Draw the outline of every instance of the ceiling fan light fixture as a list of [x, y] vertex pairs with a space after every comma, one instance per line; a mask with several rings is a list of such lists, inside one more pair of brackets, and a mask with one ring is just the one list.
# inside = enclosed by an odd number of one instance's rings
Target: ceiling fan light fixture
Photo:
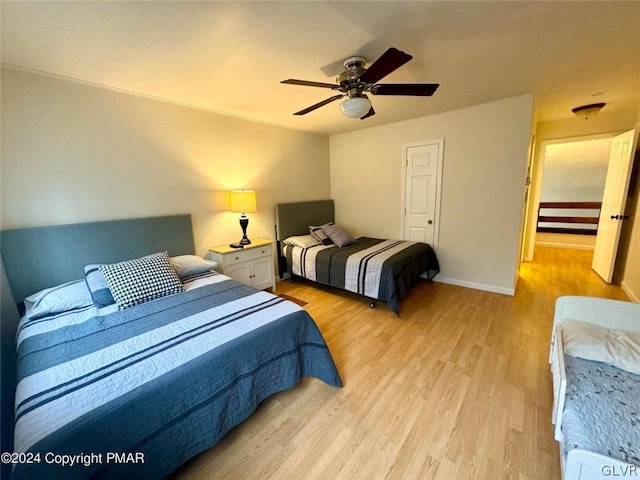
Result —
[[572, 109], [572, 112], [578, 117], [586, 120], [593, 116], [597, 115], [600, 111], [607, 103], [596, 103], [594, 104], [584, 105]]
[[341, 108], [342, 112], [346, 117], [354, 119], [358, 119], [362, 117], [370, 111], [371, 107], [371, 103], [369, 99], [364, 97], [350, 97], [341, 102]]
[[367, 68], [364, 67], [366, 59], [360, 56], [348, 57], [343, 64], [345, 71], [338, 76], [335, 83], [318, 82], [295, 79], [288, 79], [280, 82], [284, 84], [325, 88], [339, 93], [304, 109], [294, 113], [294, 115], [305, 115], [336, 100], [348, 97], [341, 104], [342, 114], [349, 118], [365, 120], [376, 114], [374, 109], [366, 94], [389, 96], [432, 96], [440, 85], [436, 83], [412, 83], [380, 84], [379, 81], [405, 64], [414, 57], [396, 48], [392, 47], [387, 50]]

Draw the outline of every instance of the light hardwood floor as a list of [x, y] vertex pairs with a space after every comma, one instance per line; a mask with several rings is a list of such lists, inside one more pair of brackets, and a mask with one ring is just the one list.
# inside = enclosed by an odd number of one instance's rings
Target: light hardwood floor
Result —
[[196, 457], [171, 476], [172, 480], [197, 479], [443, 479], [489, 479], [548, 480], [560, 478], [558, 452], [551, 424], [552, 387], [547, 358], [555, 298], [561, 295], [587, 295], [629, 300], [619, 287], [604, 284], [590, 269], [591, 251], [536, 247], [536, 262], [523, 264], [515, 297], [435, 283], [419, 282], [401, 303], [399, 319], [383, 303], [371, 310], [366, 301], [350, 294], [300, 283], [279, 282], [277, 290], [309, 302], [304, 308], [314, 317], [327, 341], [344, 382], [342, 390], [328, 386], [316, 379], [305, 379], [297, 388], [268, 398], [249, 419], [233, 430], [215, 447]]

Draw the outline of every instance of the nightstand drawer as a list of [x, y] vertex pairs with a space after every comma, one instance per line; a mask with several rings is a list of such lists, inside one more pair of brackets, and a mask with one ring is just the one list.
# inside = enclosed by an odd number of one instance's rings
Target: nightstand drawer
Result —
[[271, 245], [267, 245], [259, 247], [243, 250], [239, 248], [237, 252], [233, 252], [226, 255], [226, 264], [231, 265], [242, 262], [256, 259], [261, 258], [266, 256], [271, 257]]

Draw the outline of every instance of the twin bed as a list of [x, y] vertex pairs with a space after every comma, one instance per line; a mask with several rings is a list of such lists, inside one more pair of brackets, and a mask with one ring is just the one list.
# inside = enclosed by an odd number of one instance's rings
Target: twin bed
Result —
[[564, 480], [591, 480], [615, 477], [634, 478], [640, 475], [640, 304], [599, 298], [567, 296], [558, 298], [556, 305], [552, 339], [549, 359], [553, 378], [554, 398], [552, 420], [555, 425], [555, 439], [559, 442], [562, 476]]
[[164, 296], [120, 310], [119, 303], [98, 307], [85, 286], [83, 269], [90, 264], [108, 264], [167, 250], [171, 261], [194, 253], [191, 218], [187, 215], [42, 228], [3, 231], [1, 248], [4, 264], [16, 303], [42, 289], [72, 282], [32, 298], [18, 327], [16, 413], [13, 479], [58, 478], [162, 478], [192, 457], [217, 443], [229, 430], [249, 416], [267, 396], [295, 387], [304, 376], [316, 377], [335, 387], [343, 385], [326, 343], [312, 318], [298, 305], [266, 292], [258, 291], [204, 267], [183, 271], [179, 276], [182, 292]]
[[421, 242], [377, 239], [365, 237], [350, 240], [346, 245], [339, 245], [334, 242], [310, 239], [310, 230], [317, 230], [322, 226], [334, 224], [334, 205], [332, 200], [278, 204], [276, 211], [276, 231], [280, 256], [280, 272], [288, 271], [292, 279], [300, 277], [322, 284], [347, 290], [369, 298], [373, 308], [376, 300], [384, 301], [395, 314], [399, 313], [399, 300], [404, 297], [409, 287], [420, 275], [430, 281], [439, 271], [439, 265], [435, 253], [430, 245]]

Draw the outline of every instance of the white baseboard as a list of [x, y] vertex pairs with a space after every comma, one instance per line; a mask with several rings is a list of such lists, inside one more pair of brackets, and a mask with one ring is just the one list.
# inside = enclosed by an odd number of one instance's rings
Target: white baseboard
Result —
[[594, 251], [594, 246], [589, 245], [571, 244], [564, 243], [542, 242], [535, 242], [535, 246], [540, 246], [553, 247], [562, 248], [581, 249]]
[[471, 282], [445, 277], [438, 275], [432, 280], [435, 282], [454, 285], [469, 288], [512, 296], [516, 293], [514, 288], [507, 288], [473, 282]]
[[628, 285], [623, 281], [621, 282], [620, 283], [621, 287], [623, 290], [629, 297], [634, 303], [640, 303], [640, 296], [638, 295], [630, 289]]

